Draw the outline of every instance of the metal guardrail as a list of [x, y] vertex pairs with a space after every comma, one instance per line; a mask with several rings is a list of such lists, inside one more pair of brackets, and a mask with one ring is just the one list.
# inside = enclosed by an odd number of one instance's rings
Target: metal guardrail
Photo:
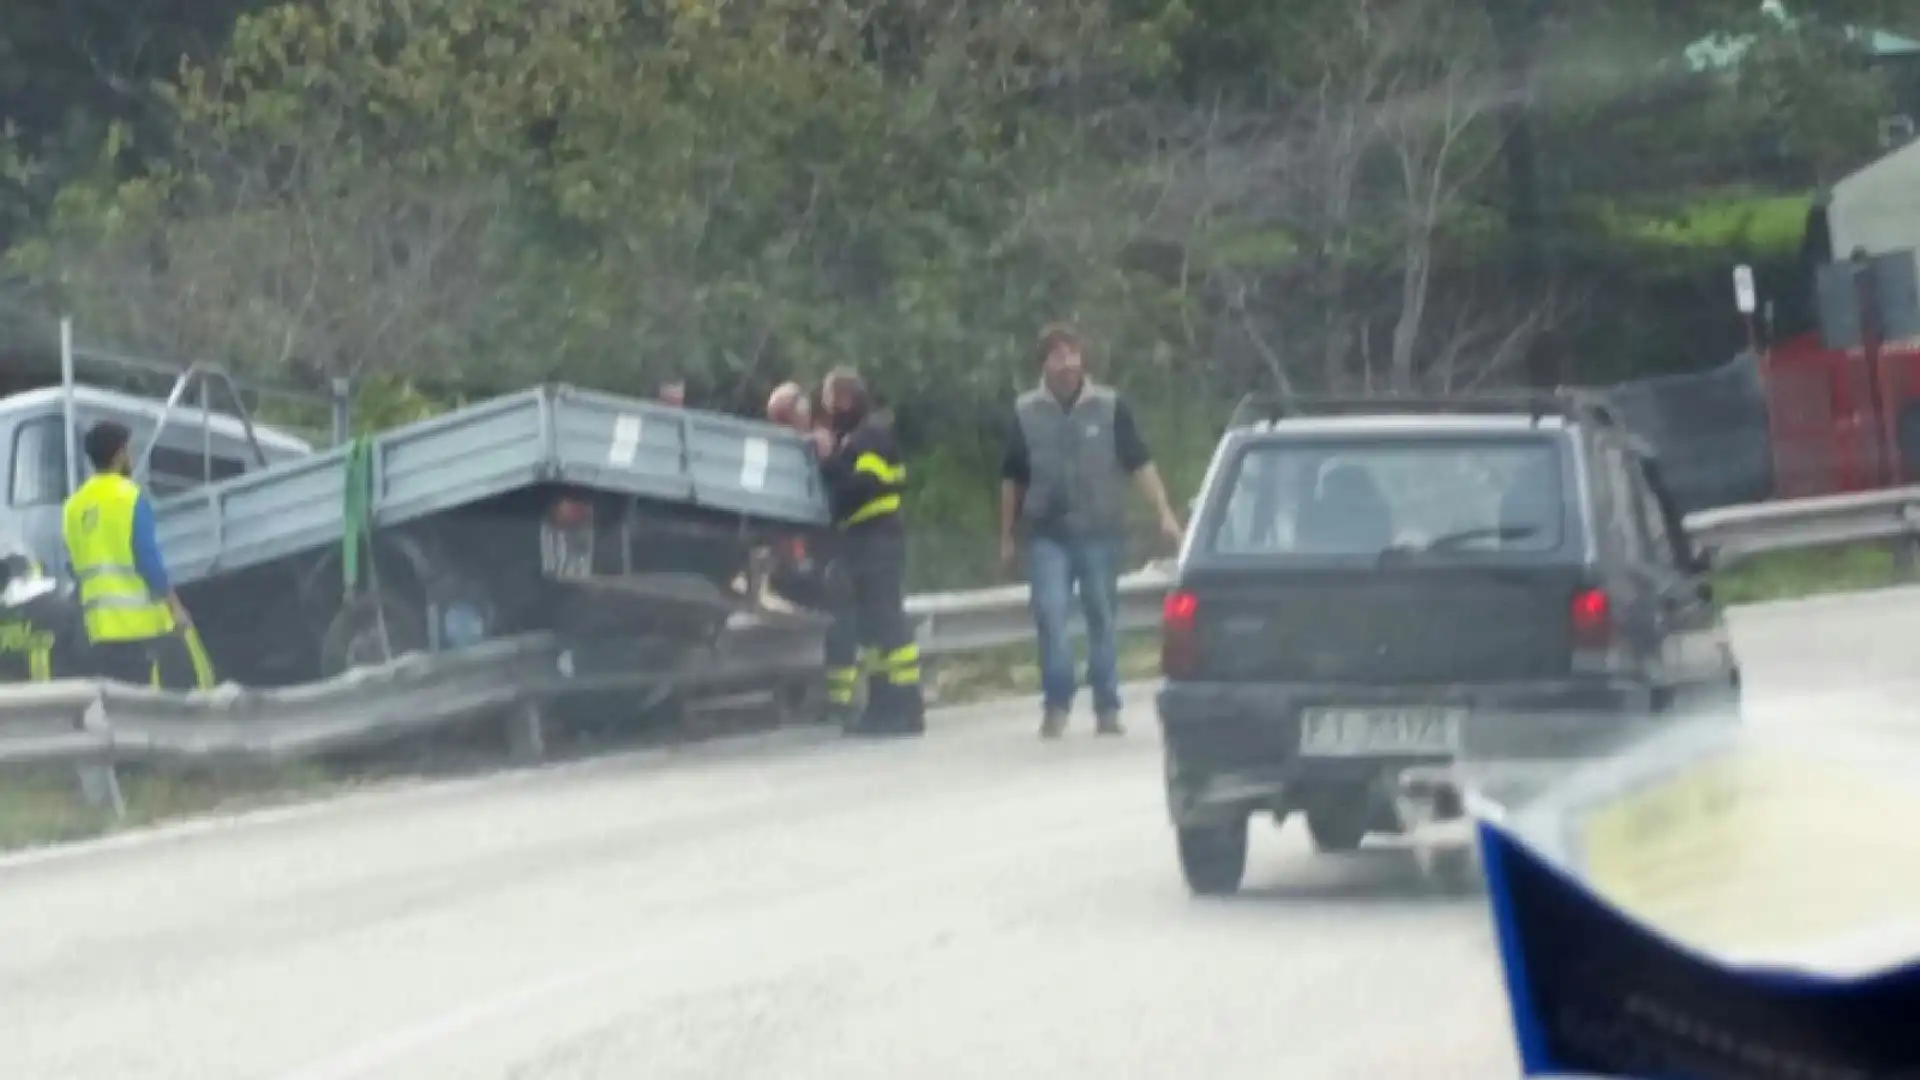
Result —
[[635, 657], [616, 649], [591, 657], [545, 633], [502, 639], [442, 654], [417, 653], [313, 683], [284, 688], [248, 689], [230, 684], [210, 691], [178, 693], [97, 680], [73, 680], [6, 686], [0, 696], [0, 766], [67, 764], [80, 768], [82, 792], [91, 802], [125, 812], [113, 766], [120, 762], [229, 763], [276, 764], [344, 750], [368, 748], [487, 717], [503, 719], [516, 758], [537, 759], [545, 752], [543, 704], [557, 696], [588, 691], [640, 691], [649, 684], [679, 690], [718, 689], [796, 680], [810, 685], [820, 666], [824, 619], [803, 615], [736, 620], [712, 650], [655, 657], [652, 670], [635, 670]]
[[1703, 511], [1687, 517], [1686, 528], [1697, 545], [1714, 550], [1722, 563], [1783, 550], [1807, 550], [1867, 542], [1902, 541], [1909, 550], [1920, 538], [1920, 485], [1886, 490], [1788, 500]]
[[107, 749], [114, 758], [191, 761], [246, 760], [271, 764], [403, 738], [446, 723], [446, 717], [468, 716], [515, 703], [553, 682], [559, 650], [550, 637], [532, 636], [493, 641], [446, 655], [411, 654], [379, 667], [361, 668], [324, 681], [280, 689], [242, 689], [231, 685], [200, 693], [173, 693], [113, 684], [92, 684], [105, 719]]
[[[978, 590], [917, 595], [908, 598], [907, 610], [917, 623], [922, 655], [940, 657], [1028, 642], [1034, 638], [1027, 585], [1010, 585]], [[1171, 580], [1171, 567], [1163, 563], [1153, 563], [1120, 579], [1118, 628], [1123, 632], [1158, 626], [1161, 600]], [[1084, 633], [1084, 622], [1076, 612], [1072, 629], [1076, 635]]]
[[[537, 758], [543, 751], [541, 704], [566, 692], [635, 686], [630, 656], [584, 657], [549, 636], [535, 634], [444, 654], [417, 654], [313, 684], [281, 689], [225, 689], [184, 695], [88, 680], [8, 687], [0, 694], [0, 766], [68, 763], [81, 768], [83, 789], [95, 800], [121, 806], [111, 766], [128, 760], [278, 762], [385, 742], [491, 715], [506, 716], [516, 753]], [[1920, 549], [1920, 486], [1902, 489], [1727, 508], [1691, 515], [1686, 524], [1697, 545], [1714, 551], [1723, 563], [1769, 552], [1875, 541], [1902, 541], [1906, 550]], [[821, 619], [799, 616], [737, 620], [714, 652], [660, 667], [655, 684], [690, 689], [809, 678], [820, 666]], [[932, 659], [1032, 640], [1028, 589], [1014, 586], [913, 596], [908, 603], [924, 652]], [[1163, 563], [1124, 576], [1120, 584], [1120, 628], [1129, 631], [1154, 626], [1171, 574]]]
[[[1688, 515], [1685, 525], [1697, 548], [1712, 552], [1717, 566], [1728, 566], [1758, 555], [1787, 550], [1814, 550], [1858, 543], [1900, 541], [1909, 554], [1920, 549], [1920, 485], [1896, 489], [1728, 507]], [[1031, 641], [1032, 631], [1026, 586], [1005, 586], [996, 588], [910, 597], [907, 608], [919, 621], [923, 652], [937, 656]], [[1125, 630], [1153, 627], [1160, 617], [1159, 603], [1171, 581], [1171, 566], [1159, 562], [1124, 576], [1120, 583], [1120, 629]]]

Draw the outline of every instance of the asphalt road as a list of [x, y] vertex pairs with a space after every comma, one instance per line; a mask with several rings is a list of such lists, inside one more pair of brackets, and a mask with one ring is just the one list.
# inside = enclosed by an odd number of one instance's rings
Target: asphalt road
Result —
[[[1404, 853], [1390, 849], [1331, 859], [1311, 855], [1300, 824], [1258, 830], [1247, 892], [1231, 902], [1189, 899], [1174, 868], [1146, 696], [1136, 691], [1129, 739], [1096, 741], [1087, 720], [1062, 744], [1037, 742], [1028, 704], [942, 714], [923, 743], [853, 746], [808, 733], [360, 797], [0, 863], [0, 1071], [10, 1078], [343, 1080], [347, 1077], [712, 1080], [1254, 1078], [1509, 1077], [1515, 1074], [1488, 926], [1479, 903], [1425, 895]], [[1920, 595], [1892, 594], [1742, 612], [1735, 625], [1759, 722], [1891, 723], [1916, 677], [1910, 659]]]

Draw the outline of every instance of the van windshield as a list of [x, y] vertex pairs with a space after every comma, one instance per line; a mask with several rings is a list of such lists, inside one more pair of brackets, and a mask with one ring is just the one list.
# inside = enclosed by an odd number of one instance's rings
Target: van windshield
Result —
[[1253, 444], [1240, 456], [1229, 483], [1226, 503], [1214, 519], [1206, 550], [1224, 556], [1376, 557], [1391, 549], [1425, 552], [1521, 551], [1538, 553], [1559, 550], [1565, 538], [1561, 446], [1551, 438], [1530, 437], [1306, 439]]

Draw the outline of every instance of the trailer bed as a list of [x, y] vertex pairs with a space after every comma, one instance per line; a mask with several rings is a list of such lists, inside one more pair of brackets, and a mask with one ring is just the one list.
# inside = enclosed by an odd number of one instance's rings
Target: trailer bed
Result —
[[[376, 528], [399, 526], [530, 486], [560, 482], [667, 504], [706, 508], [765, 524], [817, 527], [829, 522], [825, 496], [810, 448], [800, 435], [774, 425], [553, 384], [522, 391], [371, 437], [370, 518]], [[183, 585], [341, 543], [350, 445], [155, 501], [158, 531], [174, 577]]]

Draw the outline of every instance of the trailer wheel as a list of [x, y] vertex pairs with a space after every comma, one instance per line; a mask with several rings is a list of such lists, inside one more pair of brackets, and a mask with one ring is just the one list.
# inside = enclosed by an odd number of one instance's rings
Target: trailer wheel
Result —
[[385, 594], [362, 593], [346, 599], [330, 621], [322, 642], [321, 655], [322, 672], [329, 677], [358, 667], [379, 665], [409, 652], [424, 651], [429, 645], [424, 613], [418, 605], [406, 603]]

